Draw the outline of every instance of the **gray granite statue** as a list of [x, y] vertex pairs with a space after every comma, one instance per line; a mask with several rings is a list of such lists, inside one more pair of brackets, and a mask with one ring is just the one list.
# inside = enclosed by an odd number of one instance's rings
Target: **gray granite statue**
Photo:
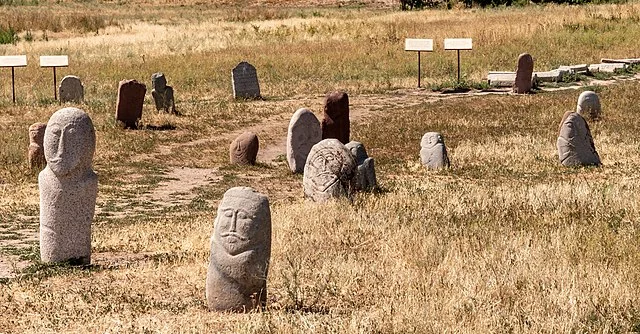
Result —
[[357, 171], [355, 179], [355, 190], [371, 190], [377, 188], [377, 183], [374, 160], [368, 156], [365, 148], [362, 143], [355, 141], [351, 141], [344, 146], [351, 152], [357, 166]]
[[176, 112], [174, 100], [174, 91], [172, 87], [167, 85], [166, 78], [164, 74], [159, 72], [152, 75], [152, 96], [154, 100], [157, 111], [163, 110], [166, 112], [174, 113], [175, 115]]
[[588, 125], [582, 116], [575, 112], [568, 111], [564, 115], [560, 125], [560, 132], [557, 141], [557, 147], [560, 161], [564, 166], [601, 165], [600, 159], [595, 147]]
[[421, 146], [420, 155], [422, 164], [429, 169], [437, 169], [448, 168], [450, 164], [443, 136], [439, 133], [435, 132], [426, 132], [421, 139]]
[[319, 121], [313, 113], [309, 109], [301, 108], [294, 113], [290, 121], [288, 131], [286, 146], [287, 159], [290, 169], [294, 173], [303, 173], [307, 157], [312, 147], [322, 139], [322, 134]]
[[210, 263], [208, 269], [206, 283], [206, 295], [209, 310], [224, 311], [244, 312], [265, 306], [267, 294], [266, 283], [271, 250], [271, 216], [268, 198], [249, 187], [235, 187], [226, 191], [218, 207], [211, 243]]
[[40, 245], [41, 261], [46, 262], [70, 261], [79, 264], [89, 264], [91, 253], [91, 228], [96, 202], [98, 179], [92, 168], [92, 163], [96, 142], [94, 127], [88, 114], [77, 108], [63, 108], [52, 115], [46, 127], [44, 138], [44, 151], [47, 167], [39, 174], [40, 206]]
[[591, 120], [596, 120], [600, 118], [601, 114], [601, 105], [600, 100], [598, 96], [595, 92], [591, 91], [583, 91], [579, 96], [577, 104], [576, 111], [579, 114], [584, 118]]

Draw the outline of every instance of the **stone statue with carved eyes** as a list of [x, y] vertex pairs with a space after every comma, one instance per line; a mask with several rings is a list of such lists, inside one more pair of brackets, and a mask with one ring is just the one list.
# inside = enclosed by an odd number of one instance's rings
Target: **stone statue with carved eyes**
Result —
[[579, 96], [576, 108], [576, 112], [584, 118], [591, 120], [596, 120], [600, 118], [602, 110], [601, 109], [601, 105], [599, 97], [596, 92], [590, 91], [583, 91]]
[[420, 155], [422, 164], [429, 169], [437, 169], [448, 168], [450, 164], [443, 136], [437, 132], [426, 132], [421, 139], [421, 146]]
[[343, 197], [350, 198], [355, 189], [356, 163], [349, 150], [341, 142], [336, 139], [324, 139], [312, 147], [307, 159], [304, 171], [303, 183], [304, 193], [305, 197], [317, 202], [325, 201], [332, 198]]
[[564, 115], [560, 125], [560, 132], [557, 141], [557, 147], [560, 161], [563, 166], [572, 166], [593, 165], [597, 166], [601, 165], [600, 159], [595, 147], [588, 125], [582, 116], [575, 112], [567, 111]]
[[174, 98], [174, 91], [172, 87], [167, 85], [166, 77], [163, 73], [159, 72], [153, 74], [151, 78], [152, 80], [152, 96], [154, 100], [157, 111], [164, 110], [165, 112], [176, 113]]
[[208, 269], [206, 283], [206, 296], [210, 310], [223, 311], [244, 312], [265, 306], [267, 294], [266, 284], [271, 248], [271, 218], [268, 198], [249, 187], [235, 187], [226, 191], [219, 205], [211, 242], [210, 263]]
[[375, 171], [375, 164], [374, 159], [369, 157], [363, 144], [356, 141], [351, 141], [344, 146], [349, 150], [357, 165], [357, 169], [355, 187], [357, 191], [364, 190], [366, 191], [373, 190], [377, 187], [377, 181]]
[[91, 166], [96, 144], [95, 131], [89, 115], [77, 108], [63, 108], [52, 115], [46, 127], [44, 138], [44, 153], [47, 164], [46, 168], [40, 173], [38, 179], [40, 194], [40, 252], [42, 262], [53, 262], [68, 261], [79, 264], [90, 264], [91, 246], [91, 226], [95, 208], [98, 179]]
[[294, 173], [303, 173], [305, 164], [311, 148], [322, 139], [322, 132], [320, 127], [320, 123], [314, 114], [309, 109], [301, 108], [294, 113], [290, 121], [288, 132], [286, 145], [287, 159], [290, 169]]

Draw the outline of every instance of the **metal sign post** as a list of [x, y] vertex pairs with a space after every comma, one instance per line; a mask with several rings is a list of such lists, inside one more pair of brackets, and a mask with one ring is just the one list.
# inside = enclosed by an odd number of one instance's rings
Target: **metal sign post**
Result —
[[405, 39], [405, 51], [413, 51], [417, 52], [418, 66], [418, 88], [422, 87], [421, 86], [421, 52], [433, 52], [433, 39]]
[[444, 40], [444, 50], [457, 50], [457, 81], [459, 84], [461, 78], [460, 71], [460, 50], [472, 50], [472, 38], [449, 38]]
[[68, 62], [68, 56], [64, 55], [59, 56], [40, 56], [40, 67], [53, 67], [53, 79], [54, 99], [57, 100], [57, 84], [56, 67], [67, 67], [69, 63]]
[[14, 104], [16, 102], [15, 93], [15, 67], [27, 67], [27, 55], [19, 55], [17, 56], [0, 56], [0, 67], [11, 67], [12, 85], [12, 99]]

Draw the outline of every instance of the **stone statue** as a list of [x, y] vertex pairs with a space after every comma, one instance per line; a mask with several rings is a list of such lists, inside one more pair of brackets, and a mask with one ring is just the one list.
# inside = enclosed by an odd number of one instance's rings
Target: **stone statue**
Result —
[[420, 155], [422, 164], [429, 169], [436, 169], [449, 168], [450, 164], [443, 136], [439, 133], [435, 132], [426, 132], [421, 139], [421, 146]]
[[42, 169], [46, 164], [43, 145], [46, 126], [46, 123], [33, 123], [29, 128], [29, 136], [30, 142], [28, 152], [28, 158], [29, 164], [31, 169]]
[[305, 197], [317, 202], [319, 202], [338, 197], [346, 197], [350, 198], [355, 188], [356, 163], [348, 149], [342, 143], [336, 139], [325, 139], [313, 146], [308, 156], [304, 171], [303, 184]]
[[595, 92], [591, 91], [583, 91], [579, 96], [577, 104], [576, 111], [579, 114], [584, 118], [591, 120], [596, 120], [600, 118], [601, 114], [601, 104], [598, 96]]
[[151, 78], [152, 80], [152, 96], [154, 100], [157, 111], [163, 110], [166, 112], [176, 113], [175, 105], [174, 100], [174, 91], [172, 87], [167, 85], [166, 78], [164, 74], [159, 72], [160, 73], [154, 73]]
[[355, 141], [351, 141], [344, 146], [349, 150], [357, 165], [357, 171], [355, 179], [355, 190], [371, 190], [377, 188], [377, 183], [374, 160], [368, 156], [365, 148], [362, 143]]
[[259, 144], [258, 137], [254, 133], [250, 132], [245, 132], [237, 137], [230, 145], [229, 151], [230, 163], [232, 164], [251, 165], [255, 165], [259, 148]]
[[597, 166], [601, 165], [600, 159], [595, 147], [588, 125], [584, 119], [580, 114], [574, 112], [568, 111], [564, 115], [560, 125], [560, 132], [557, 141], [557, 146], [560, 162], [565, 166], [595, 165]]
[[71, 75], [66, 75], [62, 80], [59, 86], [59, 92], [60, 102], [64, 103], [69, 102], [81, 103], [84, 98], [84, 87], [79, 77]]
[[116, 106], [116, 122], [122, 123], [125, 128], [136, 129], [138, 125], [138, 123], [142, 116], [144, 100], [146, 92], [146, 87], [145, 85], [134, 80], [123, 80], [119, 82]]
[[219, 205], [214, 225], [214, 229], [211, 241], [210, 263], [208, 269], [206, 283], [206, 296], [209, 309], [217, 311], [229, 311], [242, 312], [265, 306], [267, 294], [266, 284], [271, 248], [271, 216], [268, 198], [249, 187], [235, 187], [226, 191]]
[[39, 174], [40, 206], [40, 245], [41, 261], [48, 262], [70, 261], [81, 264], [89, 264], [91, 253], [91, 228], [96, 202], [98, 179], [92, 168], [92, 159], [94, 154], [96, 141], [94, 127], [88, 114], [77, 108], [62, 108], [52, 115], [47, 125], [44, 137], [44, 151], [47, 167]]
[[286, 145], [287, 159], [290, 169], [294, 173], [303, 173], [307, 157], [312, 147], [322, 139], [322, 134], [319, 121], [316, 117], [309, 109], [301, 108], [296, 111], [292, 117], [289, 125]]

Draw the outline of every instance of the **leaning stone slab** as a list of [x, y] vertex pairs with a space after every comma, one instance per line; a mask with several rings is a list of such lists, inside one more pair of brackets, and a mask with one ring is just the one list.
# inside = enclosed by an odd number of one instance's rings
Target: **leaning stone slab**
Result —
[[309, 109], [301, 108], [294, 113], [290, 121], [288, 131], [286, 146], [287, 159], [290, 170], [294, 173], [303, 173], [308, 154], [313, 146], [322, 140], [322, 134], [319, 121], [315, 115]]
[[569, 72], [562, 70], [551, 70], [553, 71], [539, 72], [534, 72], [534, 76], [538, 82], [558, 82], [562, 81], [563, 77]]
[[490, 72], [487, 76], [487, 81], [490, 86], [499, 87], [513, 87], [515, 83], [516, 79], [516, 72]]
[[134, 80], [124, 80], [119, 83], [116, 112], [116, 121], [122, 122], [126, 128], [130, 128], [135, 129], [139, 120], [141, 119], [144, 100], [146, 92], [146, 87], [145, 85]]
[[600, 118], [601, 114], [601, 105], [600, 100], [598, 96], [595, 92], [591, 91], [585, 91], [580, 94], [577, 104], [576, 112], [582, 116], [587, 119], [594, 120]]
[[94, 128], [89, 115], [77, 108], [63, 108], [52, 115], [46, 127], [44, 138], [44, 152], [47, 165], [39, 175], [38, 181], [40, 194], [40, 247], [41, 261], [46, 262], [70, 261], [74, 263], [89, 264], [91, 253], [91, 226], [95, 210], [98, 180], [92, 168], [92, 159], [94, 154], [96, 141]]
[[561, 71], [565, 71], [569, 73], [570, 74], [585, 74], [589, 72], [589, 65], [585, 64], [581, 64], [577, 65], [569, 65], [561, 66], [556, 70]]
[[28, 150], [28, 161], [31, 169], [39, 169], [43, 168], [46, 164], [44, 153], [44, 136], [46, 127], [46, 123], [33, 123], [29, 128], [29, 138], [30, 142]]
[[421, 147], [420, 154], [422, 164], [429, 169], [436, 169], [449, 168], [450, 164], [443, 136], [437, 132], [428, 132], [423, 135], [420, 143]]
[[255, 165], [259, 148], [259, 142], [258, 138], [254, 133], [250, 132], [245, 132], [237, 137], [230, 145], [229, 152], [230, 162], [231, 164], [250, 165]]
[[218, 207], [211, 243], [210, 260], [206, 281], [206, 297], [209, 309], [216, 311], [223, 311], [244, 312], [266, 306], [267, 288], [266, 284], [271, 250], [271, 216], [268, 198], [249, 187], [235, 187], [226, 191]]
[[560, 161], [562, 165], [567, 166], [596, 165], [597, 166], [601, 165], [600, 159], [595, 147], [588, 125], [582, 116], [575, 112], [568, 111], [564, 115], [560, 125], [560, 132], [557, 141], [557, 147]]
[[601, 63], [622, 63], [631, 65], [634, 64], [639, 64], [640, 62], [640, 58], [620, 59], [611, 59], [603, 58], [602, 60], [601, 58]]
[[517, 68], [515, 82], [513, 91], [518, 94], [524, 94], [530, 92], [532, 87], [532, 82], [534, 63], [533, 57], [529, 53], [524, 53], [519, 55], [517, 64]]
[[349, 99], [347, 93], [342, 91], [335, 91], [328, 93], [325, 99], [323, 118], [321, 123], [322, 135], [322, 139], [334, 138], [338, 139], [341, 143], [345, 144], [349, 142], [350, 132], [349, 105]]
[[592, 72], [614, 73], [618, 70], [622, 70], [627, 68], [629, 64], [623, 63], [601, 63], [599, 64], [593, 64], [589, 66], [589, 71]]
[[70, 102], [81, 103], [84, 98], [84, 88], [79, 77], [71, 75], [68, 75], [63, 78], [60, 84], [59, 89], [59, 95], [61, 103]]
[[377, 181], [375, 171], [375, 163], [373, 159], [369, 157], [363, 144], [356, 141], [351, 141], [344, 146], [349, 150], [357, 165], [357, 169], [355, 179], [355, 191], [366, 190], [364, 191], [375, 189], [377, 186]]
[[317, 202], [325, 201], [333, 198], [344, 197], [350, 198], [355, 189], [356, 163], [348, 149], [342, 143], [336, 139], [325, 139], [313, 146], [308, 156], [304, 171], [303, 184], [305, 197]]
[[245, 99], [257, 99], [261, 97], [259, 83], [258, 81], [256, 68], [252, 65], [243, 61], [236, 66], [232, 71], [232, 82], [234, 99], [244, 98]]
[[167, 85], [166, 77], [163, 73], [160, 72], [152, 74], [152, 95], [157, 111], [164, 110], [165, 112], [176, 113], [174, 98], [174, 91], [172, 87]]

